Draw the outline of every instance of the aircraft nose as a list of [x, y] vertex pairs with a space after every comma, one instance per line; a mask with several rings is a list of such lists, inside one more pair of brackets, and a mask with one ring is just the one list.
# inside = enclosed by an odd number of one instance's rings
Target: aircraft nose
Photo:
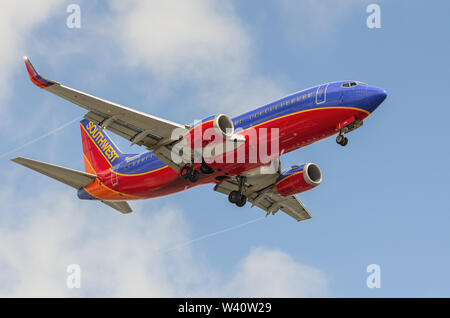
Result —
[[372, 86], [367, 87], [367, 99], [366, 97], [367, 103], [367, 108], [368, 106], [370, 112], [374, 111], [386, 98], [387, 97], [387, 93], [384, 89]]

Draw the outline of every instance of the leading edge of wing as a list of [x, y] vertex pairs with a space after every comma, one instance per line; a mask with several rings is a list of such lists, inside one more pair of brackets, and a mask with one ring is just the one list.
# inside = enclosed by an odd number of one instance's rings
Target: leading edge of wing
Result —
[[24, 56], [23, 58], [30, 78], [33, 83], [37, 86], [41, 88], [46, 88], [58, 83], [54, 81], [49, 80], [39, 74], [36, 70], [31, 62], [28, 58], [28, 57]]

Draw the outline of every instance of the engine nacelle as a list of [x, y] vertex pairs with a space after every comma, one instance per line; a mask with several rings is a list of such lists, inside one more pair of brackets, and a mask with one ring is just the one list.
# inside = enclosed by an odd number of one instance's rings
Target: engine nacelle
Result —
[[322, 174], [320, 168], [316, 164], [312, 163], [307, 163], [300, 166], [293, 167], [287, 171], [283, 172], [277, 181], [275, 186], [274, 191], [278, 192], [281, 196], [287, 196], [306, 191], [311, 189], [319, 185], [322, 181]]
[[233, 122], [229, 116], [222, 114], [217, 115], [208, 117], [204, 119], [189, 130], [185, 137], [187, 144], [192, 148], [204, 147], [209, 144], [216, 141], [220, 143], [234, 135], [234, 126]]

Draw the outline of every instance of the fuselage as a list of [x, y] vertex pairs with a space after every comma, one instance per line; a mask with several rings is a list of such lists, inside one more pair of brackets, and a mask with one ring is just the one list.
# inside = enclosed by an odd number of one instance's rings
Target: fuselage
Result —
[[[268, 142], [277, 142], [281, 155], [337, 134], [339, 130], [340, 124], [351, 118], [356, 118], [361, 121], [368, 117], [386, 98], [386, 93], [383, 89], [353, 81], [341, 81], [328, 83], [310, 88], [294, 93], [250, 111], [232, 118], [236, 134], [243, 134], [250, 129], [256, 130], [278, 128], [278, 138]], [[78, 196], [83, 199], [124, 200], [131, 200], [144, 199], [172, 194], [202, 184], [217, 183], [226, 178], [236, 176], [263, 165], [262, 161], [250, 162], [210, 163], [210, 167], [215, 171], [210, 174], [202, 174], [196, 183], [191, 183], [170, 167], [158, 159], [152, 150], [134, 155], [130, 155], [104, 171], [96, 171], [98, 178], [96, 182], [79, 190]], [[202, 123], [212, 120], [213, 116], [202, 121]], [[255, 141], [258, 145], [261, 140]]]

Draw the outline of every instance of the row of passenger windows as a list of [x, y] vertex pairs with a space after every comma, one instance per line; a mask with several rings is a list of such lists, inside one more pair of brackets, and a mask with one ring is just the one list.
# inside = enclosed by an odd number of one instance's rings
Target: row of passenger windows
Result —
[[147, 157], [140, 158], [131, 162], [125, 164], [124, 168], [128, 168], [132, 166], [134, 166], [140, 163], [144, 163], [142, 162], [149, 160], [151, 158], [153, 158], [153, 154], [149, 155], [145, 156]]
[[[254, 117], [255, 119], [259, 116], [261, 116], [265, 113], [267, 113], [270, 111], [277, 110], [282, 107], [287, 106], [296, 102], [296, 101], [299, 102], [306, 99], [308, 97], [309, 99], [312, 95], [312, 91], [310, 93], [297, 96], [297, 98], [293, 98], [290, 100], [284, 101], [274, 106], [274, 105], [259, 112], [250, 115], [250, 119], [251, 121]], [[237, 120], [233, 123], [236, 125], [239, 123], [243, 124], [243, 119], [239, 119], [241, 120]]]

